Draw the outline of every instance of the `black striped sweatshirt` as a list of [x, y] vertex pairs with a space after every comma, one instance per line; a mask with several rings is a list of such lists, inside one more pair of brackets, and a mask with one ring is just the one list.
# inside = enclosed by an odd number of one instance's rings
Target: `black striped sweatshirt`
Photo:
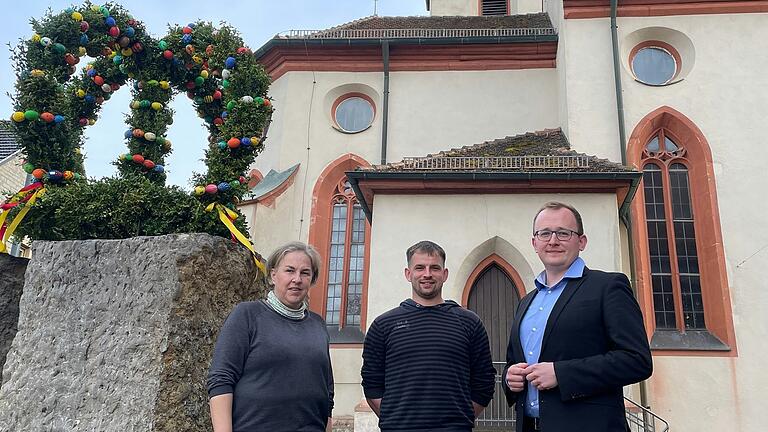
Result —
[[363, 352], [362, 385], [366, 398], [375, 399], [382, 398], [379, 426], [383, 432], [436, 431], [471, 431], [474, 421], [473, 402], [486, 407], [492, 399], [495, 382], [495, 370], [492, 363], [488, 336], [478, 315], [449, 300], [439, 305], [425, 307], [408, 298], [396, 308], [376, 318], [367, 332]]

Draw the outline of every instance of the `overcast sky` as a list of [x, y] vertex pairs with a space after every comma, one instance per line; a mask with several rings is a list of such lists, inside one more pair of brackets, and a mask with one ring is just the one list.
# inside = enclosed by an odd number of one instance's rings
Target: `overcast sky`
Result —
[[[248, 46], [254, 50], [260, 47], [277, 33], [293, 29], [322, 29], [374, 14], [374, 0], [238, 0], [220, 1], [128, 0], [119, 3], [137, 19], [142, 21], [154, 38], [165, 36], [168, 24], [182, 24], [202, 20], [218, 23], [223, 21], [237, 28]], [[125, 130], [124, 116], [129, 110], [130, 90], [124, 85], [103, 107], [98, 122], [85, 130], [85, 151], [87, 176], [98, 178], [115, 174], [115, 167], [109, 163], [127, 150], [121, 133]], [[184, 95], [178, 95], [172, 106], [176, 114], [168, 135], [174, 145], [174, 152], [165, 159], [169, 183], [189, 189], [188, 181], [192, 172], [205, 172], [205, 167], [201, 160], [206, 142], [206, 133], [190, 102]], [[15, 46], [19, 40], [31, 37], [30, 18], [42, 18], [49, 7], [56, 13], [79, 3], [51, 0], [23, 0], [4, 4], [3, 8], [4, 22], [0, 29], [0, 40], [2, 47], [0, 66], [0, 116], [8, 120], [14, 109], [7, 93], [12, 92], [16, 79], [10, 59], [9, 43]], [[378, 0], [378, 15], [398, 16], [427, 15], [425, 0]]]

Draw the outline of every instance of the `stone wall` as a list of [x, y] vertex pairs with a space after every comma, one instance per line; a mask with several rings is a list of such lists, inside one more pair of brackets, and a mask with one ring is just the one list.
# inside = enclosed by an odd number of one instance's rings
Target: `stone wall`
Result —
[[24, 281], [24, 275], [28, 261], [27, 259], [14, 257], [7, 254], [0, 254], [0, 375], [13, 339], [17, 331], [17, 325], [19, 313], [19, 302], [22, 292]]
[[205, 379], [218, 330], [234, 304], [264, 295], [264, 285], [249, 253], [229, 240], [204, 234], [180, 234], [119, 240], [35, 242], [22, 298], [18, 332], [9, 352], [0, 390], [0, 431], [44, 430], [49, 431], [210, 431]]

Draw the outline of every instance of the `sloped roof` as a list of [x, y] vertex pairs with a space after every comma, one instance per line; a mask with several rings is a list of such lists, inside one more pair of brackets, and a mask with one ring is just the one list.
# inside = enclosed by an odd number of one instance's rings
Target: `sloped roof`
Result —
[[300, 164], [297, 164], [281, 172], [278, 172], [274, 170], [270, 170], [267, 175], [248, 192], [247, 199], [255, 199], [257, 200], [271, 193], [283, 185], [299, 168]]
[[3, 160], [20, 149], [17, 137], [13, 129], [10, 121], [6, 120], [0, 120], [0, 160]]
[[547, 13], [500, 16], [374, 16], [364, 17], [326, 30], [360, 30], [383, 29], [486, 29], [509, 28], [553, 28], [552, 24]]
[[569, 141], [560, 128], [527, 133], [440, 152], [422, 157], [407, 158], [402, 161], [383, 165], [377, 165], [359, 169], [363, 171], [388, 172], [494, 172], [609, 173], [637, 172], [635, 170], [615, 162], [571, 150]]

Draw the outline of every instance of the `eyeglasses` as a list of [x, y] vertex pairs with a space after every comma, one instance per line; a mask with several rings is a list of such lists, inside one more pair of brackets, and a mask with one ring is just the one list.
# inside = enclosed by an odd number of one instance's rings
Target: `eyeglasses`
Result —
[[554, 233], [559, 241], [564, 241], [570, 240], [573, 235], [582, 236], [577, 232], [572, 230], [566, 229], [561, 229], [556, 231], [544, 230], [535, 231], [534, 235], [538, 240], [543, 241], [549, 241]]

